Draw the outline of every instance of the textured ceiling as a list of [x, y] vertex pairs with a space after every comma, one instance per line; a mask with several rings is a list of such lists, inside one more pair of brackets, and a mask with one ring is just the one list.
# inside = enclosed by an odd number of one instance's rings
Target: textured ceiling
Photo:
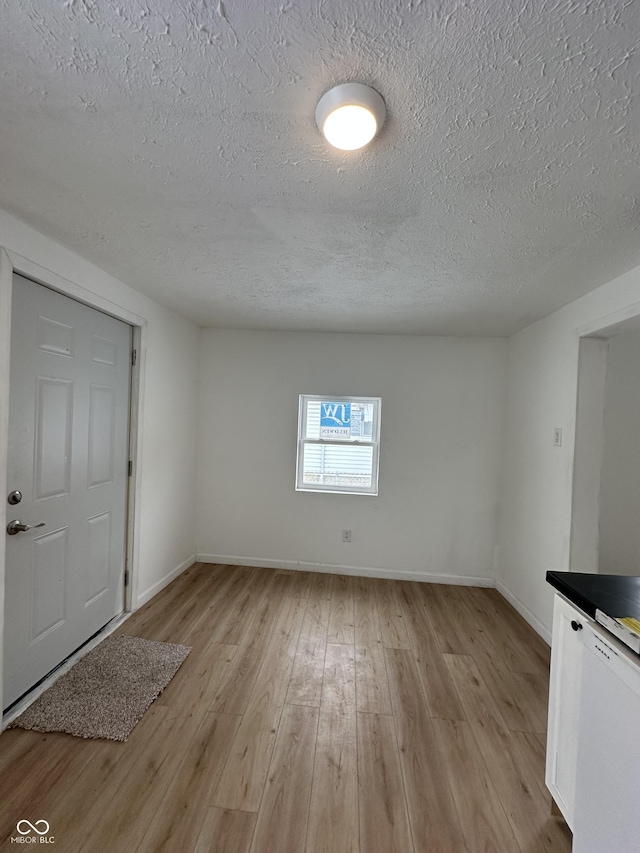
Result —
[[[640, 3], [633, 0], [270, 0], [4, 0], [0, 28], [0, 205], [150, 296], [203, 325], [248, 328], [444, 334], [509, 334], [640, 263]], [[386, 99], [387, 121], [380, 136], [363, 152], [343, 153], [328, 149], [313, 122], [317, 100], [330, 86], [347, 80], [372, 84]]]

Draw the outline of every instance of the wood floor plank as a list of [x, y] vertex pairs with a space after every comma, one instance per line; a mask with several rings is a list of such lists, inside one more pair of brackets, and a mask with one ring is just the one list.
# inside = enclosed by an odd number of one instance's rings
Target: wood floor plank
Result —
[[391, 715], [392, 709], [383, 648], [381, 642], [368, 646], [357, 646], [355, 650], [356, 698], [357, 709], [365, 713]]
[[543, 759], [545, 758], [546, 754], [546, 748], [547, 738], [546, 734], [536, 733], [526, 733], [526, 737], [532, 741], [536, 741], [537, 745], [536, 749], [541, 752]]
[[175, 749], [175, 743], [189, 744], [196, 734], [206, 714], [203, 707], [197, 704], [188, 711], [185, 707], [184, 712], [171, 711], [147, 744], [142, 762], [130, 770], [125, 777], [113, 776], [111, 782], [116, 789], [109, 812], [103, 811], [99, 798], [87, 824], [92, 829], [89, 837], [81, 830], [65, 836], [72, 849], [88, 853], [95, 850], [95, 838], [99, 838], [103, 849], [120, 853], [138, 849], [150, 825], [154, 821], [168, 789], [178, 773], [185, 759], [185, 749]]
[[460, 603], [458, 587], [453, 585], [425, 584], [415, 583], [414, 587], [418, 598], [426, 612], [439, 646], [443, 654], [468, 654], [471, 650], [466, 635], [466, 626]]
[[451, 671], [471, 728], [496, 790], [521, 849], [526, 851], [534, 849], [544, 853], [567, 851], [565, 835], [549, 813], [547, 801], [541, 794], [534, 769], [526, 763], [505, 723], [475, 662], [469, 656], [447, 656], [446, 661]]
[[208, 636], [210, 641], [220, 641], [221, 632], [215, 630], [235, 604], [250, 580], [252, 570], [247, 570], [241, 567], [221, 566], [218, 573], [212, 577], [207, 585], [199, 590], [198, 600], [194, 603], [190, 618], [182, 630], [182, 641], [187, 645], [192, 645], [192, 638], [206, 628], [210, 632]]
[[326, 639], [301, 637], [299, 643], [286, 699], [286, 703], [319, 707], [322, 690], [322, 686], [326, 648]]
[[507, 637], [492, 624], [495, 616], [486, 606], [486, 598], [479, 592], [473, 595], [469, 595], [465, 587], [456, 587], [455, 591], [457, 615], [457, 630], [464, 636], [467, 653], [474, 655], [479, 652], [484, 653], [488, 657], [495, 657], [499, 654], [498, 643]]
[[280, 569], [275, 571], [274, 580], [274, 590], [275, 594], [281, 597], [289, 597], [307, 599], [310, 593], [310, 580], [313, 574], [305, 571]]
[[157, 596], [138, 611], [134, 613], [117, 629], [116, 633], [140, 636], [150, 639], [161, 641], [171, 629], [172, 621], [177, 614], [181, 614], [193, 607], [199, 596], [199, 591], [222, 580], [222, 567], [214, 566], [205, 570], [203, 564], [195, 564], [164, 589], [162, 596]]
[[267, 596], [247, 624], [232, 665], [214, 697], [211, 709], [221, 713], [240, 714], [244, 713], [268, 648], [274, 633], [277, 629], [278, 621], [285, 601], [274, 596]]
[[299, 641], [286, 699], [287, 703], [319, 707], [321, 698], [330, 610], [330, 600], [321, 588], [318, 594], [317, 587], [315, 592], [308, 597]]
[[551, 795], [544, 782], [545, 775], [546, 755], [546, 738], [542, 737], [537, 733], [523, 732], [511, 732], [512, 740], [516, 745], [522, 756], [523, 761], [525, 761], [532, 770], [542, 796], [550, 806], [551, 800]]
[[296, 651], [306, 599], [286, 598], [284, 605], [258, 675], [216, 792], [214, 804], [220, 808], [258, 811], [262, 797]]
[[[229, 582], [229, 577], [223, 573], [213, 575], [203, 572], [202, 583], [193, 588], [189, 597], [178, 606], [171, 609], [168, 613], [164, 613], [145, 629], [145, 638], [163, 642], [176, 642], [189, 645], [190, 635], [206, 607], [209, 600], [216, 597], [219, 590], [225, 588]], [[129, 626], [128, 621], [123, 624], [123, 632], [131, 634], [133, 626]]]
[[476, 594], [471, 597], [469, 589], [465, 589], [460, 593], [479, 611], [483, 624], [492, 624], [492, 636], [501, 657], [513, 671], [549, 674], [550, 650], [538, 634], [531, 628], [496, 590], [483, 588], [477, 590]]
[[158, 704], [174, 707], [179, 705], [185, 708], [200, 705], [207, 710], [213, 696], [225, 677], [237, 651], [237, 646], [211, 643], [192, 651], [163, 692], [156, 700]]
[[429, 715], [421, 683], [413, 655], [407, 650], [386, 649], [385, 653], [402, 769], [413, 841], [417, 851], [427, 850], [431, 853], [466, 853], [467, 848], [447, 777], [447, 765]]
[[[17, 836], [16, 826], [19, 821], [30, 815], [46, 815], [56, 832], [55, 816], [61, 788], [67, 791], [68, 781], [82, 775], [87, 765], [100, 759], [100, 745], [95, 742], [84, 741], [73, 750], [69, 749], [69, 736], [58, 734], [45, 734], [33, 732], [15, 731], [15, 738], [9, 738], [14, 732], [4, 732], [0, 745], [4, 748], [4, 740], [21, 740], [29, 747], [22, 756], [14, 753], [16, 761], [10, 760], [12, 750], [1, 752], [3, 767], [0, 779], [0, 849], [8, 849], [10, 836]], [[8, 762], [5, 769], [4, 760]]]
[[480, 597], [491, 602], [497, 617], [507, 628], [523, 647], [536, 661], [538, 670], [544, 673], [548, 672], [550, 660], [550, 648], [541, 637], [520, 615], [511, 605], [496, 589], [484, 588], [481, 592]]
[[[323, 704], [320, 711], [305, 853], [359, 853], [358, 786], [357, 763], [357, 732], [355, 703], [323, 698]], [[353, 648], [343, 646], [333, 648]]]
[[397, 582], [398, 600], [403, 612], [411, 649], [415, 658], [430, 716], [434, 718], [465, 720], [465, 715], [449, 671], [444, 661], [440, 648], [425, 610], [422, 606], [413, 583], [401, 583]]
[[[99, 837], [102, 848], [117, 853], [139, 849], [155, 851], [157, 847], [145, 847], [144, 836], [155, 823], [168, 788], [179, 772], [185, 758], [184, 752], [175, 749], [173, 738], [185, 745], [190, 742], [197, 724], [197, 713], [181, 726], [165, 707], [157, 706], [157, 711], [165, 710], [167, 714], [143, 749], [139, 760], [130, 760], [100, 778], [93, 775], [95, 781], [92, 789], [81, 783], [78, 789], [78, 808], [70, 813], [71, 820], [66, 820], [67, 815], [52, 814], [52, 825], [58, 826], [59, 838], [65, 841], [66, 849], [86, 853], [96, 849], [96, 839]], [[228, 749], [228, 739], [223, 746]]]
[[331, 602], [331, 608], [328, 635], [328, 642], [334, 644], [355, 644], [355, 630], [354, 599], [355, 578], [348, 576], [339, 575], [335, 577]]
[[322, 705], [329, 706], [356, 705], [355, 673], [355, 650], [353, 645], [339, 644], [328, 644], [326, 648], [325, 663], [322, 690]]
[[139, 768], [146, 768], [155, 763], [158, 743], [167, 740], [173, 723], [172, 711], [168, 708], [154, 703], [124, 744], [114, 744], [102, 741], [97, 744], [97, 752], [91, 761], [87, 763], [79, 774], [68, 778], [64, 798], [55, 795], [55, 789], [48, 789], [50, 797], [41, 802], [41, 807], [56, 837], [64, 841], [66, 848], [78, 852], [91, 847], [98, 837], [95, 825], [98, 820], [117, 829], [121, 816], [114, 801], [125, 782], [136, 786]]
[[1, 748], [2, 773], [0, 777], [0, 812], [1, 822], [0, 827], [4, 827], [7, 821], [6, 807], [12, 797], [18, 799], [20, 791], [16, 790], [22, 786], [28, 787], [35, 773], [41, 766], [43, 761], [47, 761], [53, 768], [59, 759], [65, 760], [65, 750], [66, 738], [55, 734], [53, 738], [39, 732], [14, 729], [3, 732], [0, 744]]
[[278, 733], [254, 833], [251, 853], [301, 853], [304, 849], [307, 827], [318, 721], [318, 712], [316, 708], [285, 704], [281, 718]]
[[482, 757], [469, 722], [433, 719], [432, 723], [439, 742], [443, 748], [448, 770], [447, 774], [456, 804], [459, 818], [470, 853], [530, 853], [519, 847], [492, 781], [490, 773]]
[[[252, 610], [255, 603], [260, 597], [269, 578], [253, 569], [246, 569], [242, 567], [228, 567], [224, 575], [224, 584], [213, 593], [209, 593], [209, 600], [199, 619], [194, 622], [192, 632], [197, 633], [206, 628], [210, 633], [210, 640], [226, 644], [237, 645], [240, 641], [244, 615]], [[190, 642], [190, 634], [186, 640]]]
[[249, 853], [257, 815], [252, 813], [213, 808], [208, 811], [193, 853]]
[[548, 672], [532, 671], [531, 661], [517, 653], [518, 644], [504, 628], [496, 623], [495, 610], [486, 606], [487, 599], [483, 591], [474, 595], [462, 587], [459, 591], [462, 618], [469, 626], [468, 637], [470, 653], [479, 668], [504, 720], [511, 731], [545, 732], [548, 700]]
[[544, 734], [547, 729], [548, 699], [548, 677], [537, 673], [511, 672], [500, 676], [496, 667], [491, 668], [489, 660], [484, 658], [478, 662], [484, 679], [495, 698], [500, 700], [497, 703], [502, 716], [510, 731], [526, 732]]
[[173, 853], [177, 850], [189, 851], [195, 849], [218, 782], [232, 742], [240, 722], [240, 717], [209, 712], [205, 717], [192, 740], [185, 744], [184, 760], [168, 788], [153, 819], [138, 848], [136, 853]]
[[330, 602], [332, 598], [337, 576], [330, 574], [319, 572], [309, 572], [307, 582], [309, 590], [309, 598], [318, 599], [325, 599]]
[[397, 588], [394, 581], [377, 579], [375, 585], [376, 598], [380, 622], [381, 638], [383, 646], [387, 648], [410, 649], [410, 644], [402, 609], [397, 596]]
[[542, 797], [546, 805], [546, 810], [552, 817], [557, 826], [555, 832], [562, 835], [564, 839], [563, 845], [560, 849], [569, 852], [572, 848], [572, 834], [562, 815], [545, 784], [546, 744], [546, 736], [537, 733], [521, 732], [514, 732], [511, 737], [515, 742], [524, 762], [532, 771], [532, 775], [537, 783]]
[[[65, 839], [69, 830], [76, 831], [80, 828], [83, 832], [87, 813], [99, 799], [103, 811], [108, 812], [110, 803], [117, 789], [109, 784], [110, 777], [127, 774], [131, 761], [140, 761], [158, 728], [171, 714], [166, 707], [153, 705], [134, 729], [126, 744], [79, 739], [59, 733], [38, 734], [37, 754], [38, 762], [36, 767], [9, 777], [14, 789], [0, 800], [2, 843], [5, 843], [5, 831], [10, 834], [19, 818], [15, 814], [46, 814], [53, 833]], [[31, 732], [15, 732], [27, 736], [35, 734]]]
[[6, 776], [18, 773], [20, 766], [25, 767], [30, 755], [34, 765], [38, 758], [37, 752], [39, 742], [44, 740], [42, 733], [17, 729], [6, 729], [2, 734], [1, 749], [0, 753], [2, 757], [2, 768], [6, 775], [0, 776], [0, 804], [9, 786]]
[[354, 584], [354, 614], [355, 642], [356, 646], [373, 646], [382, 644], [382, 638], [376, 594], [374, 585], [369, 578], [357, 577]]
[[415, 853], [411, 836], [393, 719], [387, 716], [363, 713], [357, 713], [357, 726], [360, 834], [360, 853]]

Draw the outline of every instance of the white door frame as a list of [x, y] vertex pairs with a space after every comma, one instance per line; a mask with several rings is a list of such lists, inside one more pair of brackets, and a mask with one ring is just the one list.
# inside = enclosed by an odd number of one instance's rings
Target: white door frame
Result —
[[[125, 589], [124, 612], [132, 611], [137, 600], [140, 530], [140, 479], [137, 475], [137, 460], [141, 458], [141, 442], [143, 411], [147, 320], [143, 317], [7, 249], [0, 246], [0, 527], [4, 541], [0, 549], [0, 638], [4, 633], [5, 560], [5, 530], [7, 522], [6, 481], [9, 427], [9, 399], [11, 332], [11, 303], [14, 272], [52, 289], [125, 322], [133, 327], [133, 347], [137, 352], [137, 367], [132, 371], [130, 413], [130, 458], [134, 466], [128, 489], [126, 565], [129, 571], [129, 583]], [[0, 709], [4, 707], [2, 699], [3, 677], [3, 652], [0, 656]]]

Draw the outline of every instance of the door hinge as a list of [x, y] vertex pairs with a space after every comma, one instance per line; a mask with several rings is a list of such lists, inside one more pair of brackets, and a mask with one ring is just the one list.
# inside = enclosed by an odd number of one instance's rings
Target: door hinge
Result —
[[133, 466], [132, 460], [129, 460], [128, 463], [128, 477], [130, 477], [132, 476]]
[[131, 362], [132, 366], [136, 366], [137, 362], [137, 350], [133, 348], [131, 356]]
[[124, 572], [124, 585], [127, 586], [128, 586], [129, 582], [129, 570], [127, 567]]

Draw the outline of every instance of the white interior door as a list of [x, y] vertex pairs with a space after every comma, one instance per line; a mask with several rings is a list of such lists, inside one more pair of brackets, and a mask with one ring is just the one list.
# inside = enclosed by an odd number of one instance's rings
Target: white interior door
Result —
[[9, 503], [15, 491], [22, 493], [20, 502], [11, 505], [8, 518], [34, 527], [6, 536], [6, 559], [4, 673], [5, 707], [11, 704], [124, 609], [130, 372], [132, 329], [129, 325], [15, 274], [13, 279], [9, 445], [7, 478]]

